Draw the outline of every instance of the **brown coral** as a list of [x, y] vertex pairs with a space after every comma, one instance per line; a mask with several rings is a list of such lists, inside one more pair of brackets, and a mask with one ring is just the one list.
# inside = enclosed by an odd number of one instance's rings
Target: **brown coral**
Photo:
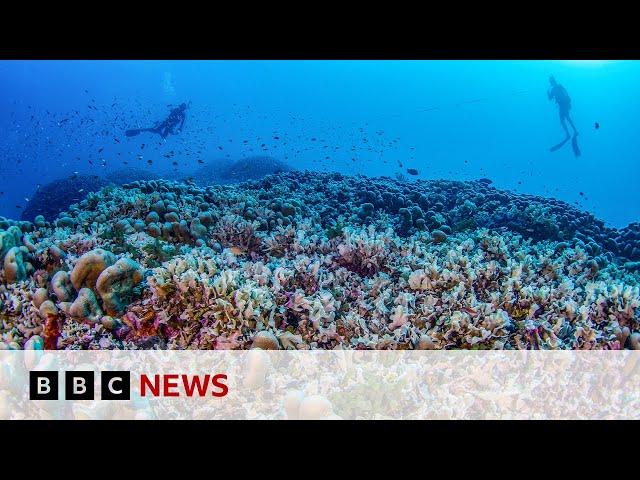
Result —
[[83, 288], [89, 288], [95, 292], [97, 279], [104, 270], [112, 265], [116, 262], [116, 258], [114, 254], [101, 248], [97, 248], [82, 255], [79, 259], [71, 273], [71, 281], [74, 287], [78, 291]]
[[108, 315], [113, 316], [122, 315], [133, 294], [133, 290], [142, 280], [142, 274], [139, 264], [129, 258], [122, 258], [113, 265], [105, 269], [100, 275], [97, 280], [96, 286]]

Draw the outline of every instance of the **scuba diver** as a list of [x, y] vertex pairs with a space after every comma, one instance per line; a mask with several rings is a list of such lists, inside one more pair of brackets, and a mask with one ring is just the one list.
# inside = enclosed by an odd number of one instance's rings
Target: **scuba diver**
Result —
[[[159, 134], [165, 140], [169, 133], [173, 134], [180, 133], [182, 130], [185, 122], [187, 105], [186, 103], [182, 103], [177, 107], [173, 109], [165, 120], [160, 122], [156, 122], [155, 126], [150, 128], [134, 129], [126, 130], [125, 135], [128, 137], [135, 136], [143, 132], [150, 132]], [[176, 133], [175, 127], [180, 124]]]
[[[575, 156], [581, 156], [581, 154], [577, 144], [577, 139], [578, 133], [574, 123], [570, 116], [571, 100], [567, 91], [562, 85], [558, 84], [553, 74], [549, 79], [549, 82], [551, 86], [547, 91], [547, 95], [549, 100], [555, 99], [556, 104], [558, 105], [559, 111], [560, 122], [566, 134], [566, 138], [561, 142], [550, 149], [552, 152], [557, 150], [564, 145], [571, 139]], [[567, 120], [573, 129], [574, 133], [572, 138], [565, 122]]]

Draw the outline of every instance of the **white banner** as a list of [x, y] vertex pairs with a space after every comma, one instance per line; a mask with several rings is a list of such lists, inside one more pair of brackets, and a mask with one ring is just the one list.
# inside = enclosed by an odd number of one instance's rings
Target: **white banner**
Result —
[[0, 351], [0, 419], [635, 419], [640, 418], [640, 351], [305, 351], [52, 351], [30, 350], [26, 351]]

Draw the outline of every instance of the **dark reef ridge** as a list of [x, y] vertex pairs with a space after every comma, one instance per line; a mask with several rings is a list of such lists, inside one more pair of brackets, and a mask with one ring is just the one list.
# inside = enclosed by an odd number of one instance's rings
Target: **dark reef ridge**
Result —
[[196, 170], [192, 176], [195, 183], [202, 186], [218, 184], [230, 184], [239, 183], [250, 180], [258, 180], [270, 174], [275, 174], [283, 172], [287, 172], [295, 170], [291, 165], [275, 158], [268, 156], [253, 156], [235, 160], [215, 160], [210, 162]]
[[21, 220], [34, 221], [36, 216], [43, 215], [48, 221], [56, 218], [60, 212], [67, 210], [72, 204], [77, 203], [85, 199], [90, 192], [96, 192], [110, 184], [119, 186], [135, 180], [152, 180], [158, 176], [144, 169], [132, 167], [125, 167], [103, 176], [83, 174], [79, 174], [61, 179], [54, 180], [41, 186], [26, 205], [21, 215]]
[[[268, 192], [283, 184], [297, 193], [319, 212], [321, 221], [328, 226], [337, 215], [347, 215], [351, 224], [361, 225], [380, 219], [383, 214], [389, 215], [386, 219], [399, 235], [408, 235], [420, 230], [436, 232], [436, 238], [453, 233], [476, 228], [505, 229], [537, 242], [548, 240], [574, 245], [580, 245], [601, 264], [617, 259], [634, 262], [640, 261], [640, 222], [634, 222], [621, 229], [607, 227], [602, 220], [563, 201], [540, 196], [521, 194], [493, 187], [484, 179], [473, 181], [435, 180], [407, 180], [384, 177], [349, 176], [338, 173], [323, 173], [295, 170], [289, 165], [272, 157], [257, 156], [229, 162], [212, 162], [198, 169], [190, 178], [193, 184], [203, 187], [219, 184], [235, 184], [250, 191], [263, 188]], [[145, 181], [157, 178], [148, 171], [136, 168], [120, 169], [104, 177], [83, 175], [57, 180], [42, 186], [28, 204], [20, 219], [33, 221], [37, 215], [42, 215], [51, 222], [73, 204], [85, 199], [90, 192], [95, 192], [110, 184], [121, 186], [129, 184], [138, 185]], [[287, 198], [278, 198], [280, 209]], [[297, 209], [305, 209], [305, 205], [298, 205]]]

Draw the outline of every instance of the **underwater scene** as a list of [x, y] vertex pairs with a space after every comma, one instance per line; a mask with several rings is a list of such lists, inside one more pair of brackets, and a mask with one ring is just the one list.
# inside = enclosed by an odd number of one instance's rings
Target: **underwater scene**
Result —
[[26, 349], [405, 350], [603, 350], [640, 349], [640, 193], [637, 186], [640, 170], [634, 115], [640, 108], [640, 62], [595, 60], [371, 60], [153, 60], [14, 60], [0, 64], [0, 350]]

